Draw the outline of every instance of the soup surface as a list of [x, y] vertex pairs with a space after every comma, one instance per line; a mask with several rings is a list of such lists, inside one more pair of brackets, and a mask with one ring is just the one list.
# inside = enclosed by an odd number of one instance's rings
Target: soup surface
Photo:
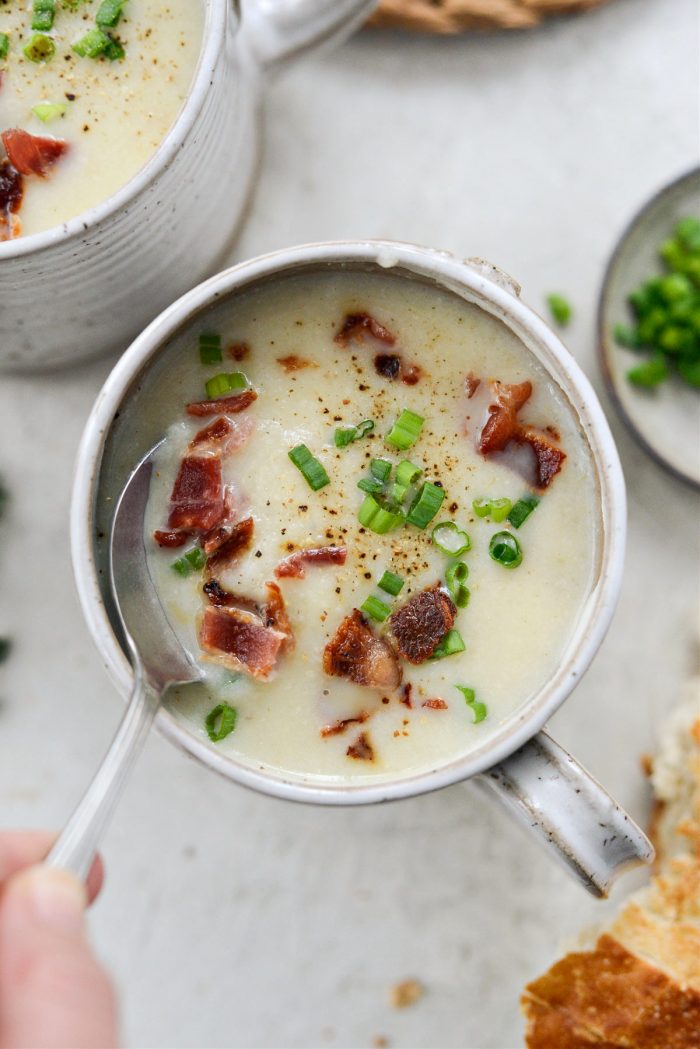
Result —
[[[244, 763], [326, 782], [393, 776], [442, 765], [483, 743], [556, 672], [595, 578], [598, 554], [599, 496], [589, 448], [572, 409], [535, 359], [500, 321], [454, 295], [400, 276], [341, 271], [291, 277], [236, 295], [176, 339], [135, 395], [151, 432], [167, 432], [152, 481], [145, 536], [153, 577], [172, 626], [202, 668], [204, 683], [171, 691], [168, 705], [193, 732]], [[238, 375], [227, 392], [217, 379], [208, 399], [204, 382], [221, 373]]]
[[[187, 95], [200, 50], [204, 9], [200, 0], [127, 0], [121, 5], [114, 0], [121, 13], [115, 26], [98, 26], [99, 13], [106, 5], [99, 0], [43, 1], [53, 12], [51, 28], [39, 33], [31, 28], [40, 0], [31, 3], [5, 0], [0, 5], [0, 55], [6, 46], [7, 53], [0, 61], [0, 200], [0, 239], [42, 231], [72, 218], [103, 201], [127, 183], [152, 156], [173, 123]], [[78, 55], [74, 48], [87, 38], [90, 50], [100, 46], [100, 31], [123, 51], [123, 57]], [[37, 59], [48, 49], [51, 53], [43, 60], [32, 60], [26, 50]]]

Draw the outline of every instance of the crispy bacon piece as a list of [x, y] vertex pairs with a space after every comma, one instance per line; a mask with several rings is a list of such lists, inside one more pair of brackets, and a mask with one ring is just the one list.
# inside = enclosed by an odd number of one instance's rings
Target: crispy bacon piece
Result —
[[401, 357], [397, 354], [376, 354], [374, 361], [375, 369], [380, 376], [387, 379], [392, 380], [396, 379], [399, 375], [401, 371]]
[[[234, 607], [237, 603], [236, 595], [222, 587], [216, 578], [211, 578], [204, 584], [202, 589], [208, 600], [212, 605], [219, 607]], [[249, 610], [255, 611], [254, 608]]]
[[[534, 484], [541, 489], [547, 488], [560, 469], [567, 455], [553, 441], [547, 432], [519, 423], [518, 413], [532, 394], [532, 383], [526, 382], [508, 385], [497, 382], [492, 383], [495, 401], [488, 408], [489, 415], [479, 437], [479, 451], [484, 455], [505, 450], [509, 444], [526, 445], [532, 450], [534, 462]], [[548, 426], [547, 431], [551, 432], [553, 428]]]
[[422, 370], [419, 365], [411, 364], [402, 369], [401, 380], [404, 384], [411, 386], [416, 385], [422, 377]]
[[13, 128], [7, 130], [0, 135], [10, 164], [22, 175], [37, 175], [41, 177], [46, 177], [52, 167], [69, 148], [67, 143], [63, 140], [33, 135], [21, 129]]
[[365, 312], [361, 312], [353, 314], [347, 314], [341, 327], [334, 337], [334, 341], [345, 348], [352, 339], [364, 339], [367, 334], [376, 339], [389, 345], [394, 345], [396, 338], [392, 333], [369, 314]]
[[467, 394], [467, 398], [470, 399], [473, 397], [482, 381], [471, 372], [469, 372], [466, 377], [465, 382], [465, 389]]
[[286, 640], [286, 635], [280, 631], [267, 627], [256, 614], [234, 607], [208, 606], [204, 610], [199, 629], [199, 644], [210, 660], [235, 671], [242, 671], [261, 679], [267, 678], [274, 667], [281, 647]]
[[399, 377], [404, 384], [411, 386], [416, 385], [422, 376], [422, 369], [416, 364], [405, 365], [402, 357], [399, 353], [389, 354], [376, 354], [374, 361], [375, 371], [382, 377], [393, 381]]
[[178, 531], [170, 531], [156, 530], [154, 533], [154, 538], [158, 545], [164, 548], [177, 548], [183, 546], [194, 533], [186, 530]]
[[257, 392], [249, 389], [240, 393], [209, 400], [188, 403], [186, 407], [187, 413], [193, 416], [199, 416], [203, 417], [222, 413], [235, 414], [243, 411], [257, 399]]
[[489, 416], [481, 432], [479, 440], [479, 451], [484, 454], [503, 450], [516, 435], [519, 428], [518, 413], [532, 394], [532, 384], [528, 381], [517, 384], [505, 384], [498, 382], [493, 383], [495, 402], [488, 406]]
[[277, 363], [281, 365], [285, 372], [290, 373], [305, 369], [311, 367], [317, 367], [316, 363], [295, 354], [291, 354], [277, 359]]
[[542, 489], [548, 487], [552, 480], [560, 470], [566, 454], [549, 439], [543, 432], [527, 427], [521, 427], [518, 432], [515, 439], [518, 444], [528, 444], [533, 451], [535, 460], [536, 486]]
[[277, 565], [274, 571], [277, 578], [305, 578], [305, 566], [317, 564], [334, 564], [345, 565], [347, 551], [345, 547], [327, 546], [329, 547], [303, 549], [295, 552], [284, 559]]
[[0, 241], [8, 240], [20, 234], [20, 223], [16, 213], [19, 211], [23, 198], [24, 184], [23, 177], [6, 158], [0, 161]]
[[347, 756], [357, 760], [374, 761], [374, 751], [367, 732], [362, 732], [354, 743], [349, 746], [346, 752]]
[[[222, 526], [214, 531], [219, 531], [226, 527], [227, 531], [226, 538], [215, 547], [215, 552], [208, 557], [206, 568], [208, 576], [213, 577], [222, 570], [230, 566], [251, 544], [254, 530], [254, 522], [252, 516], [229, 526]], [[206, 553], [208, 546], [203, 544]], [[209, 541], [210, 547], [212, 542], [211, 537]]]
[[268, 592], [268, 599], [264, 611], [265, 626], [272, 627], [284, 634], [286, 639], [282, 646], [282, 651], [290, 651], [294, 646], [294, 636], [282, 593], [278, 585], [272, 581], [265, 584]]
[[362, 711], [356, 716], [343, 719], [336, 722], [323, 728], [320, 733], [323, 738], [325, 738], [343, 733], [348, 726], [354, 724], [362, 724], [370, 718], [371, 712]]
[[229, 436], [233, 429], [233, 422], [224, 416], [220, 416], [199, 431], [190, 442], [188, 448], [189, 451], [201, 450], [218, 450], [225, 438]]
[[422, 703], [422, 707], [431, 709], [440, 710], [448, 709], [448, 705], [446, 701], [438, 697], [439, 698], [430, 698]]
[[167, 524], [170, 530], [207, 530], [215, 526], [221, 519], [224, 508], [224, 501], [221, 464], [220, 460], [212, 457], [186, 456], [181, 463], [171, 496], [171, 506]]
[[413, 664], [421, 664], [431, 656], [444, 636], [453, 626], [457, 610], [449, 596], [437, 584], [414, 595], [399, 609], [390, 616], [390, 624], [400, 655]]
[[227, 352], [232, 359], [239, 362], [247, 358], [250, 352], [250, 346], [246, 343], [235, 343], [230, 345]]
[[394, 652], [386, 641], [376, 636], [359, 611], [355, 609], [342, 622], [334, 636], [325, 647], [323, 657], [323, 668], [327, 675], [346, 677], [357, 684], [386, 689], [394, 689], [400, 684], [402, 674]]

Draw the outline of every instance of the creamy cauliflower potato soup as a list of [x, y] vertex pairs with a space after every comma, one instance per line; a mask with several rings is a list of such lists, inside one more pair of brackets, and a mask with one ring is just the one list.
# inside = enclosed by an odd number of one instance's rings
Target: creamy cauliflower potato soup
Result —
[[246, 764], [325, 780], [391, 776], [441, 765], [483, 743], [556, 672], [594, 582], [598, 558], [599, 498], [590, 450], [572, 408], [535, 359], [501, 322], [455, 295], [398, 275], [340, 271], [286, 277], [238, 294], [181, 334], [138, 388], [138, 411], [165, 434], [151, 486], [145, 533], [152, 575], [171, 624], [204, 673], [202, 684], [171, 690], [167, 703], [191, 731]]
[[0, 0], [0, 240], [38, 232], [69, 220], [102, 201], [126, 184], [155, 152], [174, 121], [187, 95], [200, 49], [203, 18], [202, 0]]

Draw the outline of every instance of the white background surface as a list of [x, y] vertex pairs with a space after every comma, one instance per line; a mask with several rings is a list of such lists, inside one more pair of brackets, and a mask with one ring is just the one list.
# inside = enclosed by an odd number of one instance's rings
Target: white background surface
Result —
[[[550, 963], [567, 938], [606, 913], [497, 810], [464, 787], [371, 810], [313, 810], [254, 795], [207, 774], [158, 738], [151, 739], [104, 845], [109, 879], [91, 920], [96, 944], [120, 983], [126, 1044], [133, 1047], [368, 1046], [381, 1034], [394, 1046], [512, 1049], [523, 1043], [517, 1001], [521, 986]], [[698, 161], [696, 0], [618, 0], [600, 11], [525, 34], [444, 40], [369, 34], [292, 72], [270, 90], [264, 167], [249, 223], [234, 255], [241, 258], [296, 242], [341, 237], [395, 237], [492, 259], [522, 282], [524, 299], [538, 308], [550, 289], [567, 292], [577, 311], [566, 342], [600, 391], [594, 352], [594, 309], [604, 264], [627, 217], [661, 184]], [[14, 497], [0, 539], [0, 632], [15, 636], [15, 653], [0, 677], [0, 802], [3, 825], [58, 826], [80, 794], [116, 724], [120, 708], [84, 629], [72, 583], [67, 524], [72, 461], [85, 417], [110, 364], [104, 361], [76, 372], [0, 380], [0, 469]], [[697, 615], [696, 496], [653, 464], [612, 417], [630, 490], [630, 543], [621, 607], [594, 666], [551, 728], [641, 821], [646, 817], [647, 793], [638, 764], [694, 662]], [[388, 988], [407, 976], [422, 980], [428, 992], [416, 1006], [398, 1013], [388, 1006]], [[614, 904], [636, 880], [633, 876], [616, 890]]]

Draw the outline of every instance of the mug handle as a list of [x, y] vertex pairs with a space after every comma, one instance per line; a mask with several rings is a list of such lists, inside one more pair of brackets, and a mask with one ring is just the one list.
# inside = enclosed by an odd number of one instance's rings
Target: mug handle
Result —
[[338, 44], [360, 26], [376, 6], [377, 0], [243, 0], [239, 33], [242, 46], [256, 65], [268, 71], [276, 69], [308, 51], [321, 46]]
[[611, 884], [620, 873], [640, 864], [650, 864], [654, 857], [654, 848], [643, 832], [594, 778], [565, 750], [543, 730], [506, 759], [474, 778], [476, 785], [497, 797], [520, 823], [528, 828], [543, 846], [568, 869], [591, 894], [599, 898], [607, 896]]

